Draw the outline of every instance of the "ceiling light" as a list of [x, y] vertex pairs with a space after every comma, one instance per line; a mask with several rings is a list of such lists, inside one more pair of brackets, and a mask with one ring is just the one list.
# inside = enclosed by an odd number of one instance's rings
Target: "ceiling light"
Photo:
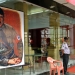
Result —
[[65, 13], [67, 14], [71, 13], [69, 12]]
[[0, 3], [6, 2], [6, 0], [0, 0]]
[[65, 0], [68, 2], [72, 4], [73, 5], [75, 5], [75, 0]]
[[54, 8], [56, 6], [50, 6], [50, 8]]

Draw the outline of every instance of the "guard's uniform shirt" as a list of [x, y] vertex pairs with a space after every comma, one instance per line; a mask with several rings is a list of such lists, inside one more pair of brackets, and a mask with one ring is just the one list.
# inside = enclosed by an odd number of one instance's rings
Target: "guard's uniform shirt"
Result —
[[[16, 56], [14, 53], [14, 48], [16, 45], [17, 47], [16, 46], [17, 49], [18, 50], [19, 50], [21, 56], [19, 57], [22, 57], [22, 53], [23, 47], [21, 38], [12, 27], [12, 26], [5, 24], [0, 28], [1, 29], [3, 30], [1, 32], [0, 30], [0, 64], [4, 65], [2, 64], [7, 65], [8, 59], [12, 58]], [[1, 34], [2, 32], [3, 31], [3, 34]]]
[[64, 54], [70, 54], [70, 50], [66, 42], [65, 41], [62, 45], [61, 49], [65, 50], [64, 51]]

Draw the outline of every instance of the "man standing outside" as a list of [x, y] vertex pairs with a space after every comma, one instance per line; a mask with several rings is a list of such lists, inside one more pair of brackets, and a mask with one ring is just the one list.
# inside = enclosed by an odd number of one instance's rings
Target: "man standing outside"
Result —
[[69, 60], [70, 50], [68, 46], [68, 37], [64, 37], [64, 41], [61, 48], [63, 59], [63, 64], [64, 70], [64, 74], [66, 74], [67, 70], [68, 62]]
[[[16, 32], [13, 27], [9, 25], [4, 23], [4, 10], [3, 12], [2, 8], [0, 8], [0, 65], [3, 66], [13, 65], [21, 63], [22, 59], [22, 54], [23, 46], [21, 38]], [[15, 44], [17, 44], [17, 48], [18, 51], [20, 55], [16, 55], [14, 51], [14, 48]], [[17, 43], [15, 41], [15, 39], [17, 39]]]

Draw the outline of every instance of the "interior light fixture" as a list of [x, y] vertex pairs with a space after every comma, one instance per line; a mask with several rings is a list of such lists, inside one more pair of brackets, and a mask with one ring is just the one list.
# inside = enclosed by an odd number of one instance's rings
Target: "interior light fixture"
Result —
[[71, 13], [69, 12], [65, 13], [67, 14]]
[[67, 2], [73, 5], [75, 5], [75, 0], [66, 0]]
[[56, 6], [51, 5], [53, 6], [50, 6], [50, 8], [54, 8]]
[[43, 11], [39, 11], [41, 12], [38, 11], [37, 12], [33, 12], [26, 14], [29, 15], [41, 13], [43, 13]]
[[6, 2], [6, 0], [0, 0], [0, 3], [2, 3]]

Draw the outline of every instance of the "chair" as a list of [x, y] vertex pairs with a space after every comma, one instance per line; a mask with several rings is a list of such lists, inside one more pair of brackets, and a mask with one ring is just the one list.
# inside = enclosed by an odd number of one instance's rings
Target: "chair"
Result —
[[63, 75], [64, 75], [64, 71], [63, 64], [61, 61], [58, 61], [50, 57], [47, 57], [47, 60], [50, 65], [50, 75], [52, 74], [52, 71], [54, 75], [55, 75], [55, 72], [59, 73], [57, 74], [60, 75], [61, 70]]

